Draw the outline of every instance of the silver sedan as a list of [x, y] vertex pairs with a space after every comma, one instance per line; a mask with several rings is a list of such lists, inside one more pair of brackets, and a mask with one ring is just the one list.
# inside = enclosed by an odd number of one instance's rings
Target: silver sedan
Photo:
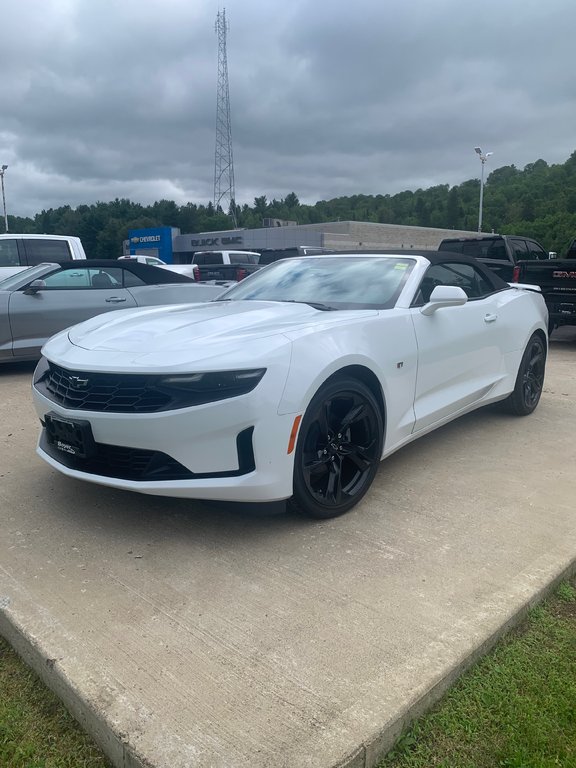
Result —
[[58, 264], [43, 264], [27, 269], [0, 282], [0, 362], [9, 362], [39, 359], [41, 346], [55, 333], [104, 312], [121, 309], [161, 305], [203, 302], [216, 298], [226, 287], [221, 285], [198, 284], [185, 276], [133, 261], [83, 260]]

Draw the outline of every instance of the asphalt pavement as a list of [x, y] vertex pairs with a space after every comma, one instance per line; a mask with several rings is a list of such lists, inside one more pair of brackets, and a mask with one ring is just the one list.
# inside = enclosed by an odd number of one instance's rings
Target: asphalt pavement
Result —
[[535, 414], [519, 419], [488, 407], [419, 440], [382, 463], [372, 490], [359, 506], [340, 519], [315, 523], [292, 515], [260, 516], [226, 506], [132, 494], [68, 480], [43, 463], [34, 453], [38, 427], [29, 392], [32, 365], [0, 367], [0, 631], [55, 690], [117, 766], [169, 768], [369, 768], [391, 745], [403, 724], [430, 705], [455, 679], [561, 577], [574, 572], [576, 560], [576, 519], [574, 499], [574, 443], [576, 428], [576, 330], [562, 329], [553, 335], [544, 396]]

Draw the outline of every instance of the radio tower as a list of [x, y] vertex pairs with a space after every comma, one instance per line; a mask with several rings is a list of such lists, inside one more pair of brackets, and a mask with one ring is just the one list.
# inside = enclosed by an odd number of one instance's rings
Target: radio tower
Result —
[[215, 166], [214, 179], [214, 211], [221, 209], [226, 213], [230, 212], [235, 229], [237, 225], [235, 206], [235, 193], [233, 159], [229, 88], [226, 43], [226, 37], [229, 26], [227, 22], [224, 8], [222, 12], [218, 11], [215, 29], [218, 36], [218, 72], [217, 95], [216, 126]]

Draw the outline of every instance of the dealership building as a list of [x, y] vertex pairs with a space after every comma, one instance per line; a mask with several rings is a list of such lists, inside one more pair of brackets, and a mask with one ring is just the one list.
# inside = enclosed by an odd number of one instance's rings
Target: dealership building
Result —
[[130, 230], [128, 239], [124, 244], [124, 255], [142, 254], [159, 257], [167, 263], [189, 263], [195, 251], [244, 250], [261, 252], [280, 251], [293, 251], [300, 246], [329, 250], [418, 249], [436, 249], [441, 240], [447, 237], [477, 236], [477, 232], [457, 230], [351, 221], [345, 221], [300, 225], [272, 219], [265, 222], [270, 225], [255, 229], [241, 229], [191, 234], [182, 234], [179, 229], [170, 227]]

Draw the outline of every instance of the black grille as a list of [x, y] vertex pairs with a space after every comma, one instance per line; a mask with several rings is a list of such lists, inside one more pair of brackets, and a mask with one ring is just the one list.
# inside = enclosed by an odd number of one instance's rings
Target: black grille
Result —
[[255, 463], [252, 439], [254, 427], [249, 427], [238, 434], [236, 440], [239, 468], [235, 470], [207, 473], [194, 473], [164, 452], [132, 448], [94, 442], [94, 453], [88, 457], [75, 456], [57, 449], [48, 440], [46, 429], [41, 430], [40, 447], [55, 460], [71, 469], [96, 475], [113, 478], [138, 481], [176, 480], [239, 477], [255, 470]]
[[35, 385], [47, 398], [68, 408], [101, 412], [117, 412], [150, 413], [169, 408], [173, 399], [171, 394], [155, 387], [155, 377], [147, 375], [129, 374], [115, 374], [71, 371], [50, 363], [46, 371], [36, 379]]
[[72, 469], [93, 474], [107, 477], [138, 481], [169, 480], [177, 480], [190, 479], [196, 477], [192, 472], [168, 455], [158, 451], [146, 450], [96, 443], [94, 454], [87, 458], [83, 458], [65, 453], [57, 449], [48, 442], [44, 429], [41, 440], [42, 449], [59, 462]]

